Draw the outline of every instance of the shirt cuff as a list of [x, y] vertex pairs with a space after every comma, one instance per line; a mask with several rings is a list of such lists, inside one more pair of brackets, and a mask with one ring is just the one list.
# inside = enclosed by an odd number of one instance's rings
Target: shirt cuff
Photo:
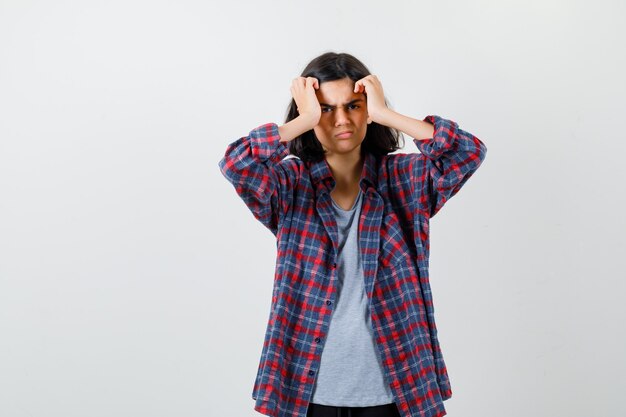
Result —
[[250, 131], [249, 136], [254, 155], [260, 160], [265, 161], [278, 162], [282, 160], [285, 156], [289, 155], [289, 148], [287, 142], [281, 142], [277, 123], [270, 122], [259, 126], [256, 128]]
[[430, 159], [436, 160], [444, 153], [452, 149], [456, 142], [457, 134], [458, 124], [452, 120], [448, 120], [436, 115], [430, 115], [423, 119], [423, 120], [434, 125], [434, 131], [433, 138], [429, 139], [413, 139], [413, 140], [420, 152]]

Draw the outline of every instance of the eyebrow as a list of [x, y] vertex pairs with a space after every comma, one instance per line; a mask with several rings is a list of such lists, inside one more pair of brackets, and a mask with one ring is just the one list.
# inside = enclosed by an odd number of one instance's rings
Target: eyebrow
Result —
[[[349, 105], [353, 104], [353, 103], [362, 101], [364, 100], [360, 98], [351, 101], [345, 104], [346, 106]], [[337, 106], [332, 106], [328, 104], [324, 103], [320, 103], [320, 107], [321, 106], [327, 107], [334, 108]]]

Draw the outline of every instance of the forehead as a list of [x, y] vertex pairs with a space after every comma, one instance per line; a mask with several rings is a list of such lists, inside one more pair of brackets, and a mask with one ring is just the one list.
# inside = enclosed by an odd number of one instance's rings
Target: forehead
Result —
[[363, 93], [354, 94], [354, 81], [348, 78], [344, 78], [344, 79], [332, 81], [328, 81], [321, 83], [319, 89], [315, 91], [319, 101], [322, 103], [330, 105], [343, 105], [357, 98], [362, 98]]

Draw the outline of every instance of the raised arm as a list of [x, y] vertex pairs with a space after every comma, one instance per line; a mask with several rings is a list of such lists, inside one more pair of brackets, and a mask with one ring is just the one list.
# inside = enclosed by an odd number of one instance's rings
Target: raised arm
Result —
[[297, 77], [292, 81], [291, 92], [300, 115], [280, 127], [274, 123], [268, 123], [255, 128], [246, 136], [240, 138], [228, 146], [224, 156], [219, 162], [220, 169], [252, 212], [254, 216], [276, 235], [282, 217], [288, 210], [299, 173], [293, 164], [279, 164], [289, 153], [287, 142], [312, 129], [319, 121], [321, 109], [314, 90], [320, 86], [318, 80], [312, 77]]
[[424, 157], [413, 159], [413, 165], [411, 169], [413, 185], [422, 184], [421, 189], [414, 189], [414, 197], [431, 218], [439, 211], [448, 200], [456, 194], [479, 167], [486, 156], [487, 148], [483, 142], [470, 133], [459, 128], [456, 122], [434, 115], [429, 115], [422, 121], [433, 125], [434, 132], [432, 138], [421, 139], [413, 138], [414, 142]]
[[388, 108], [385, 101], [382, 84], [376, 75], [370, 74], [355, 83], [355, 92], [366, 91], [368, 112], [372, 120], [380, 124], [394, 128], [411, 136], [422, 155], [410, 158], [410, 177], [413, 198], [418, 200], [419, 208], [433, 217], [451, 197], [455, 195], [481, 164], [485, 157], [487, 149], [484, 143], [471, 134], [459, 129], [457, 123], [432, 115], [426, 117], [423, 121], [405, 116]]
[[248, 134], [229, 144], [223, 157], [219, 162], [219, 167], [222, 173], [234, 187], [237, 193], [249, 208], [255, 217], [276, 235], [281, 217], [288, 209], [290, 202], [290, 195], [289, 191], [296, 181], [292, 173], [279, 166], [279, 162], [289, 153], [287, 145], [280, 141], [278, 126], [274, 123], [267, 123], [254, 129]]

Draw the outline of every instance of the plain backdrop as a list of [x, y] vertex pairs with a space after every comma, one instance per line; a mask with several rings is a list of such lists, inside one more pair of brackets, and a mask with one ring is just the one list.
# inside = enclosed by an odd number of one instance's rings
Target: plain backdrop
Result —
[[[54, 1], [2, 0], [0, 10], [0, 417], [204, 417], [257, 416], [251, 396], [269, 313], [276, 252], [274, 236], [256, 220], [217, 168], [227, 145], [265, 122], [283, 123], [290, 96], [289, 85], [311, 59], [326, 51], [347, 52], [361, 59], [380, 80], [392, 109], [420, 120], [431, 113], [451, 120], [481, 139], [489, 148], [485, 162], [459, 193], [432, 219], [430, 275], [440, 339], [454, 394], [444, 403], [450, 417], [620, 417], [626, 415], [623, 392], [626, 385], [625, 228], [624, 151], [626, 5], [621, 1], [476, 1], [472, 2], [362, 1], [265, 1], [232, 2], [172, 0]], [[403, 152], [418, 152], [408, 136]]]

